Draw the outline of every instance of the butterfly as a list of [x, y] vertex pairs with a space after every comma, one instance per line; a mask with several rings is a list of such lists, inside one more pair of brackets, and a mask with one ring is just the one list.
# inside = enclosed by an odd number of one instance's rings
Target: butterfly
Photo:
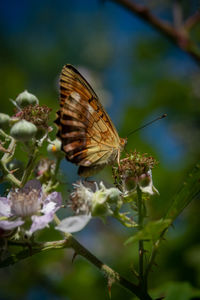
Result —
[[67, 160], [78, 165], [79, 166], [78, 175], [85, 177], [89, 177], [105, 167], [108, 164], [112, 164], [117, 161], [119, 165], [120, 154], [126, 143], [126, 139], [120, 138], [111, 120], [101, 104], [98, 97], [90, 85], [82, 75], [71, 65], [67, 64], [62, 69], [60, 77], [60, 109], [57, 113], [57, 118], [55, 121], [58, 127], [58, 131], [57, 135], [62, 144], [62, 150], [65, 152]]

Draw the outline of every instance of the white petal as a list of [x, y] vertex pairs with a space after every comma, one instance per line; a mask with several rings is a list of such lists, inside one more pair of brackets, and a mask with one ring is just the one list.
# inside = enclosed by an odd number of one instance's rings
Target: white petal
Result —
[[68, 217], [64, 219], [63, 219], [59, 225], [55, 228], [61, 231], [66, 233], [70, 233], [77, 232], [81, 230], [87, 225], [91, 218], [91, 215], [80, 215], [76, 216]]
[[24, 222], [24, 221], [19, 218], [20, 219], [14, 220], [16, 221], [2, 220], [0, 222], [0, 228], [4, 230], [11, 230], [20, 226], [25, 223]]
[[5, 197], [0, 197], [0, 216], [4, 216], [7, 217], [11, 216], [10, 203], [9, 199]]
[[154, 193], [153, 188], [151, 187], [153, 187], [152, 183], [147, 186], [143, 187], [140, 186], [140, 188], [143, 193], [147, 193], [151, 195], [155, 194]]
[[62, 198], [61, 193], [57, 192], [52, 192], [52, 193], [48, 195], [44, 201], [43, 207], [41, 211], [42, 213], [47, 214], [52, 212], [54, 213], [61, 207], [62, 203]]
[[47, 214], [42, 216], [37, 216], [35, 215], [31, 217], [32, 221], [32, 223], [30, 228], [27, 232], [26, 230], [26, 234], [30, 236], [31, 235], [36, 231], [42, 229], [46, 227], [48, 227], [48, 223], [52, 221], [53, 219], [54, 214], [52, 213]]
[[157, 189], [153, 186], [152, 171], [150, 170], [147, 172], [150, 177], [150, 181], [148, 185], [144, 187], [140, 185], [140, 184], [139, 182], [139, 186], [142, 192], [146, 193], [150, 193], [148, 194], [153, 195], [157, 193], [159, 196], [159, 193]]

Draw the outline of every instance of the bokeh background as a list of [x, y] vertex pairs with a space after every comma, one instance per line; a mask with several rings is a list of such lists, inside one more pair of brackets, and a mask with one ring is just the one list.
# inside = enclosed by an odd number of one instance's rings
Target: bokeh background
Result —
[[[52, 108], [51, 119], [55, 120], [55, 113], [58, 109], [58, 79], [62, 66], [67, 63], [71, 63], [80, 70], [94, 88], [118, 130], [121, 137], [126, 137], [129, 132], [163, 113], [167, 113], [168, 117], [136, 133], [129, 138], [127, 148], [151, 154], [159, 161], [159, 165], [153, 172], [154, 184], [161, 194], [148, 203], [152, 219], [160, 218], [165, 212], [174, 194], [182, 183], [184, 178], [199, 158], [200, 141], [199, 137], [200, 97], [200, 69], [196, 62], [187, 54], [183, 52], [154, 29], [118, 5], [109, 1], [87, 0], [50, 0], [12, 1], [0, 1], [0, 94], [1, 112], [13, 114], [13, 106], [9, 99], [15, 99], [18, 94], [26, 89], [37, 96], [41, 105], [45, 104]], [[77, 258], [72, 265], [71, 261], [73, 253], [69, 250], [61, 250], [38, 255], [0, 271], [0, 299], [26, 299], [30, 300], [47, 299], [109, 299], [106, 280], [95, 268], [81, 258]], [[193, 201], [177, 220], [168, 233], [157, 258], [157, 264], [150, 276], [150, 289], [154, 292], [161, 290], [165, 291], [170, 299], [200, 299], [200, 238], [199, 229], [200, 223], [199, 212], [200, 206], [198, 201]], [[119, 224], [110, 220], [105, 224], [98, 220], [93, 220], [84, 231], [75, 235], [82, 243], [102, 260], [126, 276], [134, 278], [130, 268], [137, 260], [136, 246], [124, 246], [123, 243], [132, 231], [124, 228]], [[172, 1], [152, 1], [144, 1], [156, 15], [173, 23]], [[66, 200], [72, 182], [78, 179], [76, 174], [77, 168], [69, 163], [62, 161], [63, 183], [60, 187]], [[198, 9], [198, 1], [180, 1], [185, 19]], [[134, 299], [133, 295], [117, 286], [112, 287], [112, 299]], [[61, 237], [55, 232], [48, 229], [39, 236], [41, 240], [52, 240]], [[109, 167], [96, 177], [97, 181], [103, 179], [108, 184], [113, 183]], [[198, 44], [200, 41], [200, 26], [196, 26], [192, 32], [192, 37]]]

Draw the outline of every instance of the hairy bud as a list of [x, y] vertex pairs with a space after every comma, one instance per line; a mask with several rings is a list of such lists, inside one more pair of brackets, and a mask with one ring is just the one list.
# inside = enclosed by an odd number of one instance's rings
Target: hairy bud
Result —
[[9, 126], [10, 118], [10, 116], [6, 114], [2, 113], [0, 113], [0, 128], [4, 129]]
[[14, 138], [19, 141], [27, 141], [32, 139], [35, 135], [37, 131], [37, 127], [33, 124], [25, 120], [21, 120], [12, 126], [10, 133], [10, 135]]
[[29, 104], [34, 105], [39, 104], [39, 101], [36, 96], [30, 93], [26, 90], [24, 92], [20, 93], [17, 97], [15, 101], [20, 108], [24, 108], [26, 106], [31, 105]]

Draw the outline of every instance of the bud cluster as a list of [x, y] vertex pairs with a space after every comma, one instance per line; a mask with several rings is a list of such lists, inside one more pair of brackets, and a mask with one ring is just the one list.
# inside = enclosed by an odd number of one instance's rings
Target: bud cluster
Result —
[[116, 206], [121, 200], [121, 196], [120, 198], [121, 192], [116, 188], [106, 188], [101, 181], [99, 185], [95, 182], [90, 182], [86, 181], [82, 182], [81, 181], [72, 185], [75, 187], [73, 191], [70, 195], [70, 205], [73, 211], [77, 214], [83, 213], [86, 214], [92, 214], [92, 216], [105, 216], [112, 215], [112, 205]]
[[113, 166], [113, 174], [115, 181], [116, 186], [126, 194], [135, 191], [138, 185], [142, 189], [143, 189], [152, 185], [152, 179], [151, 170], [158, 164], [156, 160], [151, 156], [147, 156], [147, 154], [140, 154], [139, 152], [135, 151], [131, 153], [130, 153], [124, 158], [120, 160], [120, 164], [117, 168]]
[[19, 119], [25, 120], [32, 123], [33, 124], [38, 128], [44, 128], [44, 129], [48, 128], [49, 112], [50, 114], [51, 109], [44, 105], [42, 106], [38, 104], [34, 105], [31, 104], [23, 108], [18, 115]]
[[25, 90], [25, 91], [19, 94], [15, 100], [11, 100], [15, 107], [17, 111], [14, 116], [10, 117], [8, 114], [0, 113], [0, 129], [7, 130], [10, 126], [10, 134], [14, 139], [18, 141], [25, 142], [29, 141], [34, 138], [38, 140], [42, 139], [50, 130], [48, 125], [49, 115], [51, 109], [46, 106], [39, 105], [39, 101], [36, 96], [32, 94]]

